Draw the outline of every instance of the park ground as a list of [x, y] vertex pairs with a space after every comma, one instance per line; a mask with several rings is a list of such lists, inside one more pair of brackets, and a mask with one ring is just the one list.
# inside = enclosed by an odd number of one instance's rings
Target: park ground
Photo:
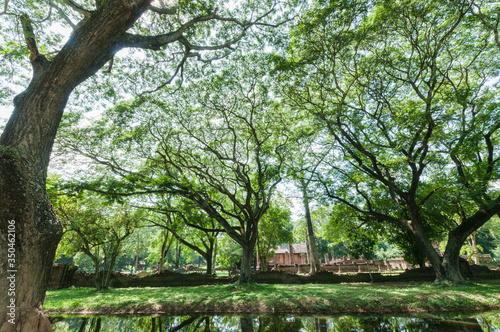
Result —
[[168, 315], [199, 314], [298, 314], [379, 313], [452, 312], [472, 312], [494, 310], [500, 310], [500, 279], [462, 285], [453, 285], [427, 282], [389, 283], [366, 283], [282, 285], [252, 284], [242, 286], [236, 285], [218, 285], [186, 287], [136, 288], [117, 288], [98, 292], [91, 288], [72, 288], [48, 291], [44, 305], [44, 311], [49, 314], [76, 314], [103, 315], [118, 314], [122, 315], [137, 314], [152, 315], [157, 314]]

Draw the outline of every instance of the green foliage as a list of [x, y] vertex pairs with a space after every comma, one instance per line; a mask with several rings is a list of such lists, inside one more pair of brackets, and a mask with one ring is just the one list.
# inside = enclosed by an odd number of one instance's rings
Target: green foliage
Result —
[[235, 242], [227, 236], [223, 236], [218, 240], [217, 261], [217, 265], [219, 266], [231, 268], [235, 264], [240, 261], [242, 255], [242, 251], [240, 246]]
[[4, 164], [5, 163], [11, 164], [14, 163], [19, 157], [19, 156], [18, 152], [14, 149], [10, 147], [2, 145], [0, 145], [0, 158]]
[[285, 243], [287, 244], [292, 242], [293, 236], [291, 220], [290, 202], [288, 202], [282, 197], [271, 202], [270, 208], [268, 210], [261, 220], [259, 228], [258, 251], [261, 261], [268, 261], [266, 260], [274, 255], [274, 249], [280, 245]]
[[[52, 201], [64, 228], [64, 234], [56, 253], [56, 259], [62, 255], [71, 256], [81, 253], [85, 254], [91, 261], [91, 263], [80, 255], [76, 256], [74, 260], [77, 264], [81, 262], [87, 268], [92, 265], [94, 272], [105, 271], [113, 271], [116, 260], [122, 252], [124, 242], [137, 228], [143, 215], [142, 211], [135, 211], [129, 205], [111, 204], [96, 195], [80, 194], [69, 196], [64, 196], [57, 193], [55, 185], [49, 185], [48, 189], [52, 197]], [[107, 287], [107, 280], [103, 278], [101, 286]]]
[[427, 259], [425, 254], [421, 248], [418, 244], [414, 234], [408, 230], [400, 227], [391, 227], [388, 233], [387, 237], [391, 243], [395, 245], [403, 254], [404, 260], [413, 265], [418, 265], [421, 267], [425, 266], [425, 263]]
[[490, 253], [498, 262], [500, 259], [500, 223], [498, 218], [494, 218], [484, 225], [486, 226], [478, 232], [477, 241], [484, 249], [486, 253]]
[[[336, 205], [333, 217], [324, 231], [327, 238], [346, 243], [359, 240], [363, 247], [371, 247], [370, 234], [380, 234], [399, 247], [409, 260], [422, 263], [425, 256], [437, 264], [439, 259], [434, 251], [422, 252], [427, 247], [417, 248], [417, 243], [440, 241], [456, 228], [456, 219], [473, 224], [469, 217], [484, 207], [498, 207], [498, 193], [490, 189], [498, 178], [498, 153], [495, 149], [498, 137], [497, 90], [494, 86], [500, 69], [496, 60], [498, 49], [480, 26], [469, 24], [470, 6], [456, 2], [429, 1], [375, 2], [348, 1], [313, 1], [292, 30], [286, 55], [274, 58], [280, 77], [280, 91], [285, 103], [308, 114], [314, 119], [321, 138], [317, 151], [321, 149], [330, 150], [316, 171], [317, 189], [323, 192], [322, 203]], [[486, 218], [470, 228], [478, 229]], [[359, 251], [358, 246], [352, 243], [353, 252]]]
[[390, 243], [388, 243], [384, 241], [380, 241], [375, 250], [375, 256], [379, 259], [387, 260], [402, 257], [403, 252], [400, 250], [394, 245]]

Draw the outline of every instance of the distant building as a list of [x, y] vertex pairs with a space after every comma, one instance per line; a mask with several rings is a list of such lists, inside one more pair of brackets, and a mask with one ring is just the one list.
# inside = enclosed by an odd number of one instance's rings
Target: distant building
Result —
[[285, 265], [304, 264], [308, 264], [309, 260], [308, 252], [307, 247], [305, 243], [298, 244], [291, 244], [293, 245], [286, 244], [280, 245], [275, 251], [275, 256], [269, 259], [269, 265]]

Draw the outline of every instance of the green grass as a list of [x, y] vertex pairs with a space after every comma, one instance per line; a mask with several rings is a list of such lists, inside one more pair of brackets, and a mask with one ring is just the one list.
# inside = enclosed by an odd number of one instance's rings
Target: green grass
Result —
[[44, 307], [45, 311], [52, 313], [127, 314], [143, 313], [148, 314], [158, 313], [173, 314], [198, 313], [292, 313], [300, 314], [321, 313], [327, 314], [364, 312], [373, 313], [465, 311], [500, 310], [500, 281], [495, 281], [457, 286], [442, 285], [433, 283], [390, 283], [370, 284], [364, 283], [342, 284], [275, 285], [255, 284], [244, 286], [225, 285], [209, 286], [158, 288], [134, 288], [114, 289], [98, 292], [89, 288], [77, 288], [48, 291]]

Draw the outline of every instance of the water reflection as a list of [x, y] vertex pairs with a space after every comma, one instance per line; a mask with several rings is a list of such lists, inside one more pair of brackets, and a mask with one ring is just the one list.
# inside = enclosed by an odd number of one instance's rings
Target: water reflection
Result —
[[180, 316], [173, 317], [163, 316], [148, 317], [144, 316], [108, 316], [90, 317], [74, 316], [66, 317], [56, 316], [50, 317], [54, 332], [60, 331], [79, 332], [112, 332], [136, 331], [155, 332], [192, 331], [215, 332], [237, 331], [246, 332], [277, 332], [281, 331], [290, 332], [314, 331], [323, 332], [331, 331], [338, 332], [373, 332], [392, 331], [396, 332], [429, 331], [441, 331], [472, 332], [477, 331], [500, 332], [500, 312], [490, 312], [468, 317], [438, 316], [427, 316], [423, 317], [409, 316], [342, 316], [320, 317], [280, 316]]

